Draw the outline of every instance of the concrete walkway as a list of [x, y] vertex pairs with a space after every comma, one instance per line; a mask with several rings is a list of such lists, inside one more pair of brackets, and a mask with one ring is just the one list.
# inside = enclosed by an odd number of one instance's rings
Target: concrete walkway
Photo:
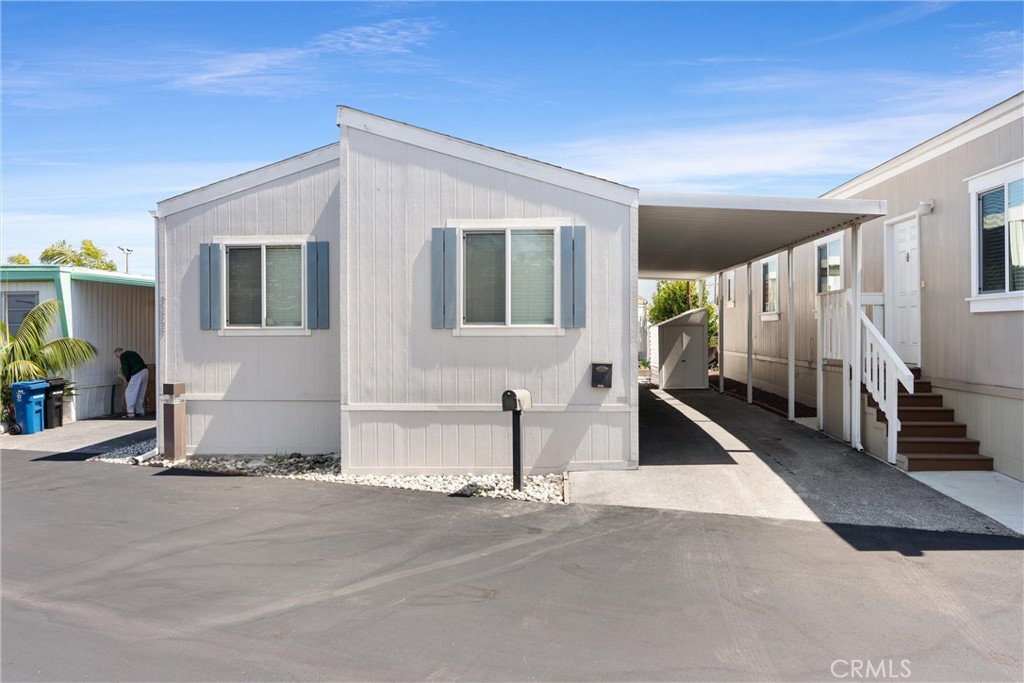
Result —
[[916, 480], [901, 471], [825, 435], [713, 391], [663, 391], [648, 386], [640, 389], [640, 469], [635, 471], [579, 472], [570, 473], [571, 502], [658, 508], [789, 520], [818, 521], [830, 524], [1003, 534], [1011, 532], [1002, 524]]
[[48, 453], [53, 459], [84, 460], [95, 455], [103, 454], [127, 444], [155, 437], [155, 413], [136, 419], [102, 418], [70, 422], [60, 427], [31, 434], [13, 435], [0, 433], [0, 453], [6, 450], [16, 450], [26, 452]]

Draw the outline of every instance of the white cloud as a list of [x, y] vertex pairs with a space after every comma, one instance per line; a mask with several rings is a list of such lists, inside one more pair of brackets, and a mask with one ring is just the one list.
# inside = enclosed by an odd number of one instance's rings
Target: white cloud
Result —
[[710, 125], [705, 120], [691, 127], [679, 126], [585, 138], [526, 151], [530, 156], [651, 191], [722, 192], [817, 195], [913, 147], [1015, 94], [1020, 90], [1021, 70], [1019, 65], [1013, 70], [943, 81], [924, 79], [906, 74], [875, 74], [870, 80], [863, 74], [806, 74], [806, 81], [825, 77], [857, 84], [857, 107], [850, 107], [846, 102], [807, 106], [796, 104], [776, 115]]
[[948, 8], [955, 3], [949, 2], [913, 2], [900, 5], [893, 11], [873, 18], [860, 24], [850, 27], [838, 32], [818, 37], [808, 42], [815, 43], [826, 42], [861, 34], [875, 32], [917, 20]]

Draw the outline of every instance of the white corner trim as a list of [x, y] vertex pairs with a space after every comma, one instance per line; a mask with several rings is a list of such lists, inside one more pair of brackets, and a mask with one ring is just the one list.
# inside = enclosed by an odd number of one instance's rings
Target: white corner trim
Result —
[[965, 301], [969, 303], [971, 313], [1017, 312], [1024, 311], [1024, 291], [1008, 293], [983, 295], [965, 298]]

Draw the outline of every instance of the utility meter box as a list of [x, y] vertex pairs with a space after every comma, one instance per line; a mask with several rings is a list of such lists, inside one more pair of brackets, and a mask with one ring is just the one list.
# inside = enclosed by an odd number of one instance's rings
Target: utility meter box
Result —
[[532, 396], [530, 391], [525, 389], [510, 389], [503, 392], [502, 397], [502, 409], [505, 411], [524, 411], [532, 408]]

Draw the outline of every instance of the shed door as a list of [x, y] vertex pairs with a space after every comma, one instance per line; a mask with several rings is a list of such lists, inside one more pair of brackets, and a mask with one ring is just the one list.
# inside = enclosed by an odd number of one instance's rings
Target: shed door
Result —
[[707, 353], [705, 345], [701, 342], [704, 329], [702, 325], [684, 325], [665, 329], [670, 338], [661, 340], [671, 349], [663, 355], [663, 365], [661, 369], [662, 382], [661, 387], [667, 389], [689, 389], [706, 387], [707, 375]]
[[920, 319], [920, 265], [918, 231], [919, 224], [916, 216], [893, 225], [893, 254], [892, 271], [894, 316], [893, 321], [894, 327], [891, 341], [895, 350], [904, 362], [916, 365], [920, 363], [921, 326]]

